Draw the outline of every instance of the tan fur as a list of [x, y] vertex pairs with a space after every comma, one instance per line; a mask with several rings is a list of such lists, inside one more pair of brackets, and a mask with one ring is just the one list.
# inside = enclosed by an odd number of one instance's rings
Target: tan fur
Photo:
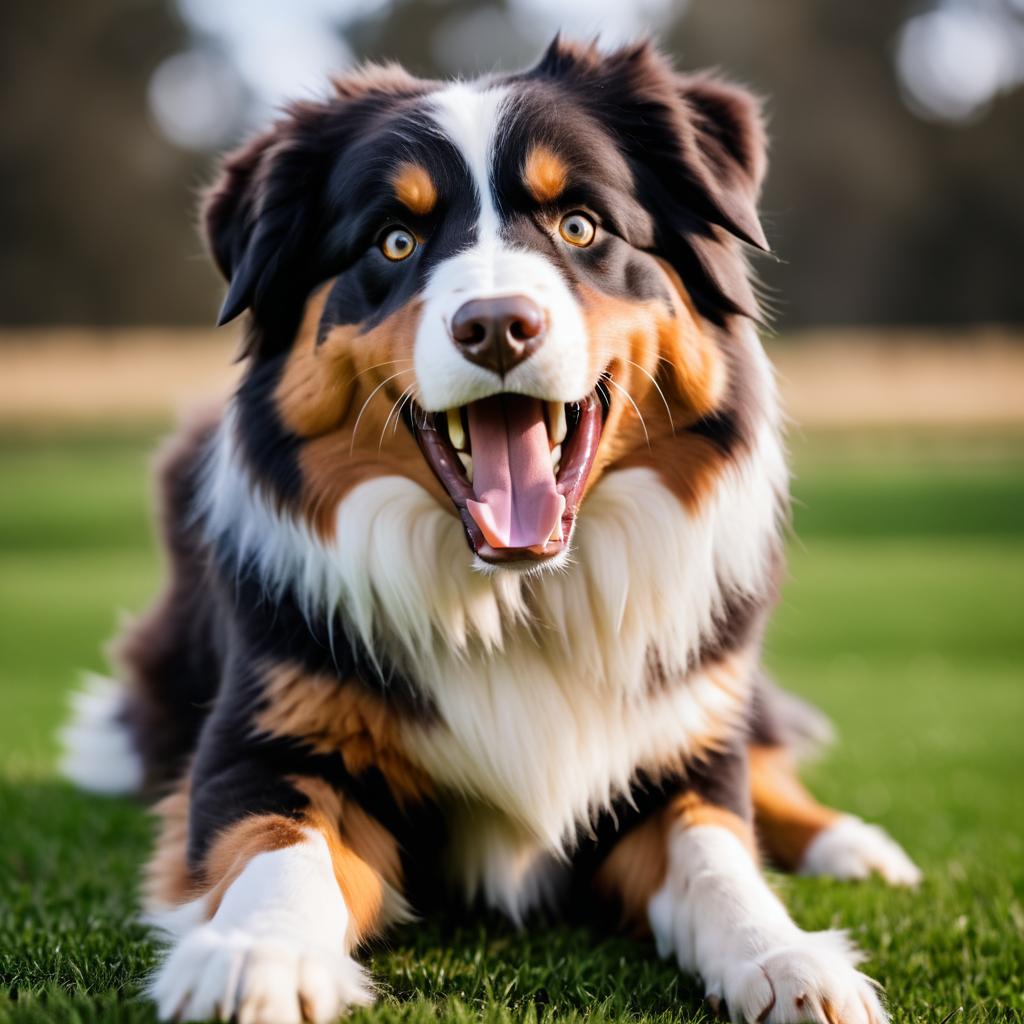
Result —
[[668, 845], [674, 828], [710, 825], [727, 829], [739, 838], [756, 858], [756, 846], [750, 825], [733, 812], [708, 802], [695, 792], [689, 791], [678, 796], [665, 807], [626, 834], [614, 847], [595, 874], [595, 887], [602, 898], [618, 907], [620, 914], [620, 926], [632, 934], [647, 935], [650, 931], [647, 909], [652, 896], [663, 884], [667, 868]]
[[375, 327], [363, 333], [359, 325], [334, 326], [318, 343], [318, 327], [332, 282], [325, 283], [309, 299], [302, 322], [275, 393], [275, 404], [282, 423], [302, 441], [297, 455], [303, 479], [298, 511], [324, 540], [333, 538], [337, 505], [351, 489], [376, 476], [395, 474], [414, 479], [446, 505], [448, 501], [413, 439], [398, 418], [405, 391], [414, 384], [412, 345], [421, 313], [418, 301], [398, 310]]
[[[377, 451], [386, 415], [407, 386], [413, 385], [412, 346], [420, 314], [420, 305], [417, 301], [399, 309], [375, 327], [365, 331], [358, 325], [335, 326], [318, 340], [318, 328], [333, 282], [327, 282], [315, 291], [306, 306], [305, 312], [275, 393], [275, 405], [283, 424], [302, 439], [314, 439], [344, 428], [350, 441], [361, 411], [357, 441], [363, 447]], [[387, 425], [393, 425], [394, 415]]]
[[321, 779], [295, 778], [292, 783], [310, 799], [310, 808], [305, 818], [326, 837], [331, 857], [333, 869], [350, 915], [350, 939], [354, 944], [366, 940], [379, 933], [385, 915], [404, 916], [406, 906], [401, 896], [402, 876], [400, 856], [397, 843], [387, 830], [352, 801], [345, 798]]
[[616, 844], [595, 875], [594, 884], [598, 893], [605, 901], [617, 906], [620, 913], [620, 927], [639, 936], [646, 936], [650, 931], [647, 914], [647, 906], [652, 896], [663, 883], [667, 867], [667, 833], [665, 812], [661, 811], [630, 831]]
[[758, 836], [771, 859], [781, 867], [791, 870], [797, 868], [810, 842], [824, 829], [835, 823], [841, 813], [817, 802], [799, 781], [791, 753], [786, 748], [752, 745], [749, 749], [750, 779]]
[[[734, 813], [707, 803], [695, 793], [686, 791], [620, 839], [595, 874], [595, 887], [600, 897], [620, 910], [620, 927], [634, 934], [645, 935], [649, 933], [647, 906], [651, 897], [663, 882], [667, 864], [667, 848], [671, 829], [677, 825], [715, 824], [733, 831], [753, 853], [755, 846], [750, 826]], [[660, 772], [647, 772], [654, 781], [673, 774], [685, 775], [688, 765], [701, 757], [722, 749], [735, 733], [747, 702], [750, 673], [750, 658], [744, 654], [728, 657], [704, 670], [734, 701], [705, 734], [691, 739], [688, 757], [662, 765]]]
[[394, 920], [406, 913], [401, 895], [402, 871], [397, 843], [387, 830], [354, 802], [337, 793], [322, 779], [291, 777], [290, 783], [308, 798], [309, 806], [298, 819], [270, 813], [247, 816], [223, 831], [212, 844], [198, 872], [189, 872], [187, 860], [189, 801], [188, 779], [155, 808], [162, 821], [154, 851], [145, 872], [144, 893], [146, 906], [151, 909], [171, 907], [204, 897], [204, 910], [208, 918], [215, 914], [226, 892], [255, 855], [292, 846], [305, 841], [307, 828], [319, 831], [327, 843], [335, 876], [351, 916], [350, 935], [353, 945], [376, 935], [387, 919]]
[[[334, 538], [338, 505], [350, 491], [363, 482], [381, 476], [395, 475], [414, 481], [437, 499], [443, 509], [451, 508], [450, 499], [434, 475], [408, 430], [392, 416], [390, 424], [385, 427], [383, 422], [387, 412], [387, 402], [382, 404], [378, 403], [372, 410], [368, 408], [359, 428], [360, 439], [367, 438], [369, 443], [353, 449], [351, 432], [342, 430], [322, 437], [303, 445], [298, 458], [303, 478], [302, 511], [307, 521], [322, 539], [329, 542]], [[379, 451], [377, 439], [382, 439]]]
[[392, 185], [397, 199], [412, 212], [418, 215], [428, 215], [434, 208], [437, 201], [437, 191], [428, 171], [420, 165], [412, 162], [402, 162], [392, 178]]
[[524, 162], [522, 175], [524, 184], [533, 197], [540, 203], [548, 203], [558, 198], [564, 191], [568, 183], [568, 168], [564, 160], [549, 148], [538, 143], [532, 147]]
[[646, 466], [657, 471], [665, 484], [676, 496], [691, 514], [696, 514], [713, 493], [720, 474], [728, 462], [728, 457], [708, 439], [694, 435], [681, 435], [663, 441], [657, 450], [642, 449], [624, 459], [620, 464], [623, 468]]
[[666, 261], [659, 258], [658, 262], [672, 290], [674, 303], [673, 318], [661, 323], [660, 344], [661, 354], [667, 359], [676, 379], [677, 388], [688, 407], [688, 416], [681, 425], [686, 426], [716, 409], [724, 396], [728, 381], [728, 370], [725, 356], [717, 340], [712, 326], [700, 318], [686, 288], [675, 269]]
[[305, 838], [302, 822], [276, 814], [249, 815], [223, 831], [214, 841], [203, 862], [201, 873], [202, 883], [207, 892], [206, 909], [209, 918], [215, 914], [227, 890], [239, 876], [252, 858], [258, 854], [286, 848], [303, 842]]
[[605, 384], [612, 400], [600, 450], [587, 486], [594, 485], [605, 468], [653, 467], [690, 512], [695, 512], [708, 497], [727, 459], [708, 439], [684, 433], [685, 429], [720, 403], [725, 383], [725, 362], [715, 338], [697, 316], [677, 276], [669, 280], [678, 298], [670, 308], [658, 300], [635, 302], [609, 296], [584, 286], [580, 291], [593, 359], [592, 373], [606, 370], [611, 382]]
[[304, 438], [316, 437], [335, 429], [345, 419], [353, 398], [356, 368], [353, 360], [351, 338], [341, 336], [343, 330], [355, 333], [355, 328], [339, 329], [321, 343], [317, 344], [317, 330], [333, 281], [329, 281], [315, 291], [306, 305], [303, 318], [275, 392], [275, 404], [282, 423], [295, 434]]
[[822, 1009], [828, 1024], [843, 1024], [843, 1019], [832, 1002], [826, 997], [822, 997], [820, 1002]]
[[197, 894], [197, 884], [187, 867], [187, 854], [189, 819], [189, 786], [187, 778], [170, 794], [157, 803], [153, 810], [160, 822], [155, 843], [143, 877], [143, 901], [147, 908], [174, 906], [188, 901]]
[[227, 888], [256, 853], [288, 846], [302, 839], [301, 824], [273, 814], [246, 817], [216, 838], [199, 871], [192, 872], [188, 865], [189, 810], [191, 780], [186, 776], [174, 792], [159, 802], [153, 810], [161, 820], [156, 842], [144, 873], [143, 892], [147, 909], [157, 909], [180, 905], [203, 896], [208, 896], [207, 912], [211, 917]]
[[[298, 455], [303, 480], [299, 511], [323, 540], [333, 539], [338, 504], [357, 485], [380, 475], [399, 475], [417, 482], [447, 508], [449, 500], [407, 430], [396, 420], [407, 388], [416, 397], [411, 348], [421, 313], [420, 303], [413, 301], [365, 333], [356, 325], [337, 326], [318, 342], [318, 328], [332, 281], [313, 293], [274, 396], [281, 421], [302, 440]], [[586, 488], [592, 487], [608, 467], [652, 466], [692, 512], [705, 500], [726, 460], [707, 440], [680, 434], [683, 429], [718, 406], [727, 381], [726, 364], [713, 331], [699, 318], [680, 279], [670, 267], [663, 265], [672, 300], [636, 302], [615, 298], [583, 285], [579, 292], [588, 332], [593, 376], [606, 370], [611, 382], [605, 385], [613, 400], [602, 443]], [[409, 164], [402, 180], [413, 200], [425, 187], [418, 165]], [[539, 148], [529, 167], [553, 175], [550, 152]]]
[[340, 753], [349, 772], [357, 775], [374, 766], [383, 774], [398, 801], [414, 801], [432, 792], [430, 780], [409, 761], [401, 741], [399, 724], [394, 713], [385, 703], [354, 682], [339, 684], [334, 678], [313, 675], [296, 666], [281, 665], [269, 670], [266, 688], [268, 703], [254, 723], [260, 731], [273, 736], [300, 739], [319, 753]]
[[687, 792], [678, 797], [670, 803], [668, 810], [670, 818], [687, 828], [708, 825], [724, 828], [736, 835], [756, 858], [756, 847], [753, 831], [749, 823], [734, 812], [708, 802], [695, 792]]

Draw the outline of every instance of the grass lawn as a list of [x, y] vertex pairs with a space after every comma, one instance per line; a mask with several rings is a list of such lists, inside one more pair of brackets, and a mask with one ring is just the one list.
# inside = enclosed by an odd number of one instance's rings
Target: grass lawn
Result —
[[[767, 644], [768, 662], [784, 684], [813, 697], [837, 721], [839, 742], [807, 775], [822, 797], [887, 826], [924, 868], [926, 880], [919, 892], [892, 891], [881, 885], [778, 878], [798, 922], [808, 927], [848, 926], [870, 955], [868, 970], [886, 986], [897, 1021], [1007, 1021], [1024, 1019], [1024, 446], [1018, 438], [892, 439], [818, 436], [795, 439], [798, 540], [791, 545], [791, 579]], [[147, 848], [150, 824], [136, 805], [78, 795], [54, 777], [54, 733], [77, 668], [103, 668], [102, 649], [119, 609], [138, 610], [152, 592], [159, 568], [149, 540], [145, 469], [150, 438], [142, 436], [7, 436], [0, 446], [0, 1022], [151, 1021], [151, 1009], [136, 998], [157, 951], [135, 919], [135, 874]], [[374, 1010], [357, 1014], [355, 1024], [391, 1021], [701, 1021], [708, 1019], [695, 984], [655, 958], [652, 946], [541, 924], [522, 935], [493, 919], [474, 927], [434, 923], [407, 927], [369, 957], [384, 996]]]

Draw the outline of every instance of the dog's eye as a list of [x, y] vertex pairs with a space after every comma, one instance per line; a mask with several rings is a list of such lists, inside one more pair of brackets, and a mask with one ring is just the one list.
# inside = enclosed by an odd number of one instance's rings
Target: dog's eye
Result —
[[380, 244], [381, 252], [391, 261], [401, 261], [406, 259], [412, 254], [416, 247], [416, 240], [411, 232], [404, 228], [396, 227], [391, 230], [385, 235]]
[[560, 234], [564, 240], [577, 247], [585, 247], [591, 244], [596, 234], [596, 226], [590, 218], [578, 211], [567, 215], [562, 219], [559, 225]]

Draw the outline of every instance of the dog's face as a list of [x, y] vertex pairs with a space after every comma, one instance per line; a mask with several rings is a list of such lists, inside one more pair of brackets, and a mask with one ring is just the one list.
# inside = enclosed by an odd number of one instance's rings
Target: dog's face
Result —
[[672, 460], [672, 437], [718, 414], [729, 394], [728, 320], [757, 312], [737, 239], [764, 247], [754, 207], [763, 171], [763, 141], [755, 104], [747, 95], [711, 79], [679, 77], [647, 46], [605, 55], [555, 42], [536, 69], [517, 75], [449, 85], [413, 79], [394, 69], [376, 69], [340, 81], [333, 102], [294, 107], [289, 118], [231, 158], [207, 206], [206, 221], [214, 255], [231, 283], [222, 319], [251, 308], [248, 370], [239, 398], [251, 465], [282, 502], [292, 502], [320, 531], [331, 531], [337, 506], [351, 487], [376, 475], [401, 473], [431, 490], [461, 517], [473, 556], [492, 565], [555, 563], [564, 556], [584, 496], [602, 474], [630, 462]]

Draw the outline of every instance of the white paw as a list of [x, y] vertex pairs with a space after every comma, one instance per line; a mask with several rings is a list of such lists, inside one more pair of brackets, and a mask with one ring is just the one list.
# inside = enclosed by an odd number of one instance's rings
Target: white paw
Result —
[[350, 957], [341, 952], [298, 943], [293, 939], [257, 938], [240, 929], [223, 930], [211, 922], [189, 933], [172, 951], [155, 978], [151, 992], [157, 1003], [159, 1019], [176, 1021], [237, 1020], [237, 1024], [299, 1024], [304, 1021], [326, 1024], [354, 1006], [371, 1004], [374, 996], [362, 968]]
[[662, 956], [674, 951], [681, 968], [701, 974], [710, 1002], [726, 1003], [733, 1021], [751, 1024], [885, 1024], [888, 1020], [874, 983], [855, 968], [860, 957], [842, 932], [805, 932], [794, 923], [775, 894], [767, 886], [747, 848], [733, 832], [717, 826], [693, 826], [679, 831], [670, 842], [667, 879], [648, 904], [649, 921]]
[[915, 886], [922, 880], [921, 872], [898, 844], [880, 827], [868, 824], [853, 816], [844, 816], [815, 837], [805, 852], [799, 869], [801, 874], [833, 877], [840, 879], [865, 879], [875, 872], [892, 885]]
[[749, 960], [729, 967], [724, 975], [722, 993], [733, 1021], [754, 1024], [884, 1024], [889, 1018], [881, 1003], [875, 984], [854, 967], [857, 957], [841, 932], [804, 933], [799, 931], [791, 943], [773, 948]]

